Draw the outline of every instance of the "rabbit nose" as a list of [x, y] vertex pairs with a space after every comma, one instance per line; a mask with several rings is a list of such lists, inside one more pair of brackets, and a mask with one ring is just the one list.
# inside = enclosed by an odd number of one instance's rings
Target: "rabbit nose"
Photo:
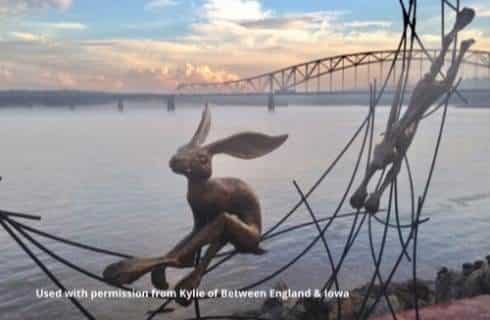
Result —
[[182, 166], [182, 162], [179, 158], [174, 156], [174, 157], [171, 158], [169, 162], [169, 166], [173, 169], [177, 169], [180, 166]]
[[175, 167], [177, 160], [175, 157], [172, 157], [169, 162], [169, 166], [172, 168]]
[[170, 159], [169, 165], [172, 170], [177, 173], [185, 171], [187, 166], [188, 166], [187, 161], [181, 157], [180, 157], [175, 156]]

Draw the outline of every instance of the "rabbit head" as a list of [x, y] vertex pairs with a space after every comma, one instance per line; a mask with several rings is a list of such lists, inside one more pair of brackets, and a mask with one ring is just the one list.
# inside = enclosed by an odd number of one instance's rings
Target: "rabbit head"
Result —
[[186, 144], [178, 149], [176, 153], [170, 160], [169, 165], [173, 172], [183, 175], [192, 180], [199, 180], [211, 178], [212, 172], [212, 157], [217, 154], [225, 154], [242, 159], [252, 159], [263, 156], [273, 151], [285, 142], [289, 135], [271, 136], [259, 133], [246, 132], [233, 135], [206, 145], [203, 145], [209, 132], [211, 121], [211, 114], [207, 105], [203, 111], [200, 123], [192, 139]]

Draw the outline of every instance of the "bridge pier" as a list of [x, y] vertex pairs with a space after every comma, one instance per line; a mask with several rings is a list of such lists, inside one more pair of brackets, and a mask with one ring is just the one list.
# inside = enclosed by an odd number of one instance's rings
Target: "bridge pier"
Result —
[[169, 95], [167, 98], [167, 111], [172, 112], [170, 111], [175, 111], [175, 95]]
[[118, 102], [117, 107], [119, 112], [123, 112], [124, 110], [124, 104], [123, 99], [119, 98], [121, 99], [118, 99]]
[[273, 93], [269, 93], [268, 96], [268, 102], [267, 106], [269, 111], [274, 111], [275, 109], [275, 100], [274, 95]]

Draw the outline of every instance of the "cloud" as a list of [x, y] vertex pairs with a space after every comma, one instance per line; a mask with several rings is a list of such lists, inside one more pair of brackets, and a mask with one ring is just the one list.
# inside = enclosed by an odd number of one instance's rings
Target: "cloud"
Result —
[[153, 0], [144, 5], [144, 10], [149, 11], [153, 11], [162, 9], [168, 7], [175, 6], [179, 3], [175, 0]]
[[78, 84], [78, 82], [71, 74], [62, 72], [58, 72], [57, 74], [56, 72], [56, 79], [61, 87], [66, 88], [75, 88]]
[[488, 0], [475, 0], [470, 3], [466, 5], [468, 6], [475, 9], [476, 13], [476, 18], [483, 17], [490, 17], [490, 5], [488, 4]]
[[260, 1], [254, 0], [209, 0], [203, 5], [202, 12], [202, 18], [209, 20], [236, 21], [252, 21], [265, 19], [271, 16], [272, 12], [268, 10], [263, 10]]
[[[209, 58], [193, 59], [199, 54], [200, 48], [191, 44], [183, 44], [171, 42], [147, 40], [113, 40], [78, 42], [70, 42], [60, 41], [53, 38], [46, 42], [36, 41], [35, 35], [20, 35], [13, 41], [1, 41], [2, 51], [0, 55], [0, 89], [15, 88], [38, 89], [60, 89], [67, 88], [88, 90], [166, 92], [175, 89], [180, 82], [201, 82], [233, 80], [238, 78], [237, 74], [222, 67], [214, 60], [211, 65], [204, 62]], [[27, 40], [19, 40], [20, 36]]]
[[43, 23], [42, 26], [43, 26], [54, 29], [65, 30], [84, 30], [88, 27], [84, 24], [76, 22], [58, 22], [56, 23]]
[[490, 17], [490, 7], [478, 7], [480, 8], [476, 8], [477, 12], [477, 16], [480, 17]]
[[[328, 56], [378, 49], [393, 49], [401, 34], [393, 28], [400, 23], [381, 20], [354, 20], [349, 12], [335, 11], [321, 11], [297, 14], [281, 14], [268, 10], [259, 1], [247, 0], [205, 0], [186, 29], [186, 33], [172, 40], [112, 38], [67, 41], [59, 33], [47, 29], [46, 25], [31, 25], [31, 29], [18, 29], [11, 33], [7, 31], [5, 39], [0, 41], [2, 48], [0, 55], [0, 87], [47, 88], [75, 88], [91, 90], [149, 91], [162, 92], [174, 90], [180, 82], [211, 82], [231, 80], [267, 72], [297, 63]], [[462, 36], [477, 38], [476, 48], [490, 48], [489, 38], [479, 29], [467, 29]], [[428, 47], [438, 47], [440, 40], [433, 28], [422, 36]], [[75, 22], [52, 22], [50, 28], [69, 29], [84, 29]], [[50, 38], [38, 36], [43, 30]], [[37, 30], [32, 33], [20, 32], [25, 30]]]
[[[389, 47], [396, 35], [389, 32], [371, 32], [369, 38], [361, 32], [344, 33], [337, 22], [346, 16], [346, 12], [313, 12], [295, 15], [279, 15], [263, 8], [259, 1], [235, 0], [209, 0], [199, 9], [198, 19], [189, 26], [189, 33], [173, 41], [125, 39], [89, 40], [81, 42], [63, 41], [52, 38], [45, 44], [32, 41], [28, 45], [12, 44], [0, 55], [17, 66], [18, 80], [25, 86], [63, 87], [78, 86], [85, 89], [139, 91], [170, 91], [183, 82], [217, 82], [237, 79], [244, 76], [250, 76], [314, 58], [349, 51], [355, 51], [366, 46]], [[33, 84], [21, 78], [39, 80]], [[40, 79], [39, 74], [51, 75]], [[55, 56], [63, 59], [52, 60]]]
[[10, 69], [5, 66], [1, 65], [0, 66], [0, 79], [5, 80], [9, 80], [13, 77], [13, 73], [10, 70]]
[[72, 0], [2, 0], [0, 3], [0, 15], [16, 15], [23, 14], [31, 10], [52, 8], [61, 10], [65, 10], [69, 8], [72, 4]]
[[183, 44], [163, 41], [147, 40], [114, 40], [110, 42], [90, 42], [83, 45], [89, 55], [107, 63], [106, 67], [120, 72], [119, 76], [124, 83], [124, 89], [128, 90], [159, 91], [173, 89], [181, 82], [202, 82], [234, 80], [238, 78], [237, 74], [227, 71], [223, 68], [214, 67], [204, 62], [205, 58], [200, 62], [192, 58], [199, 55], [200, 48], [191, 44]]
[[11, 31], [10, 36], [17, 40], [21, 41], [32, 42], [39, 41], [43, 41], [46, 39], [45, 38], [39, 35], [34, 34], [25, 32], [12, 32]]
[[347, 22], [343, 24], [345, 27], [360, 28], [372, 27], [387, 28], [392, 26], [392, 22], [388, 21], [385, 21], [380, 20], [376, 21], [355, 21]]
[[183, 79], [179, 79], [180, 81], [201, 82], [217, 82], [230, 81], [239, 79], [238, 75], [222, 70], [213, 70], [210, 66], [206, 65], [193, 65], [190, 63], [185, 64], [185, 71], [183, 74]]
[[238, 78], [236, 74], [231, 74], [223, 70], [213, 70], [209, 65], [194, 65], [190, 63], [186, 63], [182, 65], [165, 65], [155, 68], [133, 68], [128, 70], [123, 76], [123, 89], [132, 91], [136, 90], [145, 91], [162, 91], [162, 87], [169, 88], [175, 88], [180, 82], [212, 82], [234, 80]]
[[110, 41], [92, 42], [84, 43], [89, 55], [105, 62], [107, 68], [115, 69], [128, 68], [122, 76], [126, 88], [141, 88], [146, 90], [164, 87], [171, 90], [180, 82], [216, 82], [236, 79], [245, 76], [250, 76], [314, 58], [347, 52], [363, 51], [370, 47], [383, 48], [392, 48], [399, 34], [386, 30], [371, 31], [368, 35], [362, 31], [343, 33], [331, 25], [336, 14], [324, 12], [295, 17], [289, 17], [283, 21], [278, 17], [259, 20], [255, 23], [247, 22], [215, 20], [203, 20], [192, 25], [190, 34], [175, 41], [139, 40], [114, 39]]
[[269, 17], [256, 20], [248, 20], [238, 23], [245, 28], [262, 29], [285, 29], [300, 28], [317, 27], [324, 23], [328, 23], [337, 19], [346, 12], [341, 11], [321, 11], [319, 12], [308, 13], [299, 15], [275, 16], [269, 16]]

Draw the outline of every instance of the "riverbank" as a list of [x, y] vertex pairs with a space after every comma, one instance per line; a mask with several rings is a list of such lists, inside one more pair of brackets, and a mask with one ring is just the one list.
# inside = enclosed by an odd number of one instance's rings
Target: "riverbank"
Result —
[[[276, 298], [269, 298], [257, 309], [236, 314], [240, 316], [253, 317], [262, 319], [279, 320], [328, 320], [337, 319], [337, 314], [340, 306], [342, 320], [346, 320], [363, 318], [361, 312], [363, 302], [368, 310], [379, 296], [380, 299], [370, 316], [371, 318], [386, 316], [392, 311], [396, 313], [403, 312], [407, 314], [415, 308], [414, 291], [417, 295], [417, 301], [419, 308], [434, 306], [432, 312], [438, 309], [438, 304], [462, 300], [461, 305], [454, 304], [455, 310], [460, 310], [471, 303], [464, 299], [490, 294], [490, 255], [484, 260], [478, 260], [472, 263], [464, 263], [460, 271], [449, 269], [445, 267], [440, 269], [434, 280], [410, 280], [403, 282], [389, 284], [383, 296], [383, 288], [379, 285], [375, 285], [370, 288], [368, 284], [350, 291], [349, 297], [340, 299], [327, 299], [323, 300], [319, 298], [295, 299], [284, 300]], [[275, 287], [281, 290], [287, 290], [287, 286], [283, 282]]]

